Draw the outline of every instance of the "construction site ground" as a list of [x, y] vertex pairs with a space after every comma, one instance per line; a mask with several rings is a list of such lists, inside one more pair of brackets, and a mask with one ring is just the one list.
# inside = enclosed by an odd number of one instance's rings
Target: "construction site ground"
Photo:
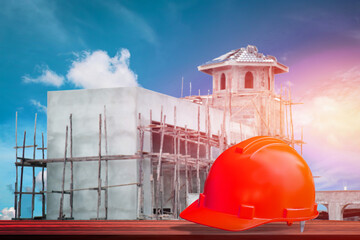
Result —
[[203, 239], [290, 239], [360, 239], [360, 222], [352, 221], [342, 221], [312, 220], [306, 222], [304, 232], [300, 232], [300, 226], [299, 222], [295, 222], [291, 227], [284, 222], [271, 223], [247, 230], [239, 232], [231, 232], [213, 228], [181, 220], [136, 220], [132, 221], [118, 220], [108, 220], [104, 221], [98, 220], [14, 220], [4, 220], [0, 222], [0, 239], [85, 239], [87, 240], [94, 239], [194, 239], [198, 240]]

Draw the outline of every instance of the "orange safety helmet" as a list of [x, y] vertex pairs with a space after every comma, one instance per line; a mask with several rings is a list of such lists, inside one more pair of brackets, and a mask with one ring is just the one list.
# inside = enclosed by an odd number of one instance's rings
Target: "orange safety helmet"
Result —
[[290, 225], [295, 221], [302, 221], [312, 219], [318, 216], [317, 205], [315, 201], [315, 188], [311, 171], [304, 159], [292, 148], [284, 142], [278, 139], [270, 137], [253, 137], [231, 147], [222, 153], [212, 165], [204, 186], [204, 193], [200, 193], [199, 199], [186, 208], [179, 216], [185, 219], [197, 223], [226, 230], [236, 231], [249, 229], [270, 222], [285, 221]]

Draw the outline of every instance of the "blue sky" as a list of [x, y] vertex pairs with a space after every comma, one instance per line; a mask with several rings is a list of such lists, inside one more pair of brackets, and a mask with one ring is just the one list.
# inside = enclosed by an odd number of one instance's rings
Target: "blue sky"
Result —
[[[359, 151], [355, 142], [360, 144], [359, 127], [347, 129], [348, 124], [358, 125], [359, 115], [358, 95], [360, 86], [360, 1], [229, 1], [139, 1], [114, 1], [76, 0], [72, 1], [48, 0], [20, 1], [10, 0], [1, 2], [0, 15], [0, 151], [0, 209], [13, 207], [13, 196], [10, 190], [13, 185], [15, 172], [13, 164], [15, 153], [11, 148], [15, 144], [14, 133], [15, 111], [19, 113], [19, 140], [26, 128], [28, 132], [27, 142], [32, 138], [34, 114], [38, 112], [38, 136], [46, 130], [46, 105], [47, 91], [94, 87], [80, 71], [95, 65], [110, 66], [116, 70], [109, 73], [113, 78], [126, 74], [129, 83], [137, 83], [144, 88], [179, 97], [182, 77], [185, 83], [184, 93], [189, 94], [188, 84], [192, 81], [193, 95], [200, 89], [204, 94], [211, 86], [210, 76], [197, 71], [197, 66], [229, 51], [251, 44], [257, 46], [260, 52], [276, 56], [280, 62], [290, 67], [290, 72], [277, 77], [277, 82], [290, 82], [295, 100], [303, 101], [304, 105], [295, 112], [295, 123], [304, 127], [306, 146], [304, 155], [315, 175], [323, 175], [317, 183], [317, 189], [342, 189], [345, 184], [350, 189], [360, 189], [359, 178], [354, 171], [347, 174], [350, 169], [359, 169], [360, 165], [356, 156]], [[323, 115], [315, 115], [320, 111], [313, 106], [333, 105], [344, 102], [335, 109], [323, 109]], [[323, 124], [330, 118], [337, 121]], [[335, 120], [340, 113], [344, 118]], [[347, 112], [339, 109], [345, 105]], [[96, 77], [96, 73], [90, 72], [91, 77]], [[338, 99], [345, 92], [347, 97]]]

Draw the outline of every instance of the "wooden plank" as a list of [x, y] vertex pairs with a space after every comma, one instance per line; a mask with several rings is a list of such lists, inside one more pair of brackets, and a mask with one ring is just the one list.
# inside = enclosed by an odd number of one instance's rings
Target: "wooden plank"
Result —
[[1, 239], [29, 239], [30, 235], [37, 235], [36, 239], [62, 239], [66, 236], [67, 239], [138, 239], [208, 239], [212, 240], [217, 239], [278, 239], [282, 240], [287, 239], [303, 240], [312, 239], [359, 239], [360, 235], [360, 223], [347, 221], [329, 221], [315, 220], [306, 222], [305, 231], [301, 234], [299, 222], [295, 222], [292, 226], [288, 226], [283, 222], [277, 222], [265, 224], [260, 226], [243, 231], [226, 231], [189, 222], [183, 220], [165, 221], [153, 221], [149, 220], [135, 221], [119, 221], [90, 220], [76, 221], [72, 220], [64, 221], [60, 221], [42, 220], [38, 221], [24, 220], [4, 220], [0, 222], [0, 231]]

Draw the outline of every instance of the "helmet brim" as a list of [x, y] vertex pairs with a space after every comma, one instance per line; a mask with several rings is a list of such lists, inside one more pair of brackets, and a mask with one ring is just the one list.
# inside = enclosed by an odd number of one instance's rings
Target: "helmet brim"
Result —
[[209, 209], [198, 204], [198, 200], [195, 201], [183, 211], [180, 213], [180, 217], [186, 220], [196, 223], [225, 230], [232, 231], [240, 231], [249, 229], [273, 221], [270, 219], [261, 219], [257, 218], [249, 219], [244, 219], [240, 218], [235, 215], [220, 212]]

